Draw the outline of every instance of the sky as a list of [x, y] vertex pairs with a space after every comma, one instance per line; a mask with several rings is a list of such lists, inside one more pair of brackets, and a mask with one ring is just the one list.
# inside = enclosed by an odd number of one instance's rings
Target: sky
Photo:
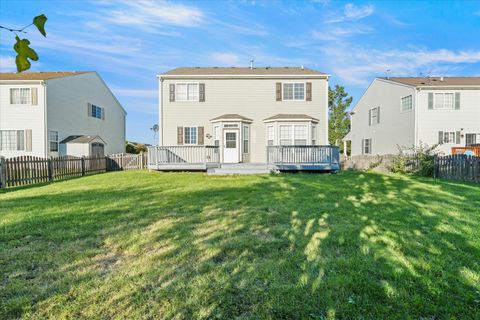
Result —
[[[386, 76], [480, 76], [480, 1], [346, 1], [318, 0], [296, 2], [292, 1], [198, 1], [88, 0], [55, 1], [51, 0], [0, 0], [0, 25], [18, 29], [30, 23], [33, 17], [43, 13], [49, 18], [46, 24], [47, 37], [43, 38], [33, 26], [21, 37], [27, 37], [40, 57], [40, 61], [32, 63], [31, 71], [97, 71], [106, 82], [127, 111], [127, 139], [147, 143], [153, 143], [153, 133], [150, 129], [158, 120], [158, 85], [156, 75], [180, 66], [248, 66], [253, 57], [256, 67], [275, 66], [304, 66], [330, 74], [330, 85], [342, 85], [354, 99], [353, 106], [374, 78]], [[0, 72], [15, 71], [13, 44], [14, 33], [0, 29]]]

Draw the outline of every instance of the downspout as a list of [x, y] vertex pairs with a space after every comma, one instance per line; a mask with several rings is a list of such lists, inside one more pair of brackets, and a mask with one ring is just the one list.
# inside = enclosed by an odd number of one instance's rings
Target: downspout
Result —
[[328, 99], [329, 89], [329, 76], [327, 76], [326, 78], [326, 82], [325, 103], [325, 113], [326, 115], [325, 120], [326, 118], [325, 125], [325, 141], [324, 145], [329, 145], [329, 108], [328, 104], [329, 98]]
[[158, 77], [159, 83], [159, 124], [158, 122], [159, 128], [159, 145], [162, 146], [163, 146], [163, 98], [162, 100], [163, 94], [163, 80], [161, 76]]
[[41, 83], [44, 89], [43, 92], [44, 90], [44, 154], [46, 159], [48, 156], [48, 149], [49, 145], [48, 140], [48, 118], [47, 99], [47, 87], [45, 81], [42, 81]]
[[418, 136], [418, 122], [419, 124], [418, 116], [419, 112], [418, 107], [418, 101], [419, 93], [421, 89], [420, 88], [416, 88], [414, 89], [415, 93], [415, 109], [414, 116], [415, 114], [414, 125], [414, 131], [415, 129], [414, 136], [414, 146], [416, 149], [419, 145]]

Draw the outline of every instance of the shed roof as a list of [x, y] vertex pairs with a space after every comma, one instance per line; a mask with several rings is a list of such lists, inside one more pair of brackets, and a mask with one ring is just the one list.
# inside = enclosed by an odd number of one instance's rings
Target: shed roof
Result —
[[236, 120], [253, 121], [252, 119], [248, 118], [238, 114], [225, 114], [211, 119], [210, 121], [223, 120]]
[[93, 141], [98, 138], [99, 139], [103, 141], [98, 135], [71, 135], [61, 141], [60, 143], [89, 143]]

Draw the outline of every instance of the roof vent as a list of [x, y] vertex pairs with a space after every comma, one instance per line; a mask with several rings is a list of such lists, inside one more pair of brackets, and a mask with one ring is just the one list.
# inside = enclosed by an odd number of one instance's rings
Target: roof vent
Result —
[[250, 69], [253, 69], [254, 67], [254, 59], [252, 59], [254, 58], [250, 59]]
[[301, 70], [304, 70], [304, 66], [302, 64], [301, 66]]
[[440, 77], [440, 81], [444, 82], [442, 81], [444, 81], [444, 77], [442, 77], [444, 76]]

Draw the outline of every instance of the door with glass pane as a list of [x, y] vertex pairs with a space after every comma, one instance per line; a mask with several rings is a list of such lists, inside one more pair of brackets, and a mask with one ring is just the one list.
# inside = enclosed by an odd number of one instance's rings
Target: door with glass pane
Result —
[[224, 163], [238, 163], [239, 161], [239, 139], [238, 130], [224, 130], [224, 150], [223, 148]]

